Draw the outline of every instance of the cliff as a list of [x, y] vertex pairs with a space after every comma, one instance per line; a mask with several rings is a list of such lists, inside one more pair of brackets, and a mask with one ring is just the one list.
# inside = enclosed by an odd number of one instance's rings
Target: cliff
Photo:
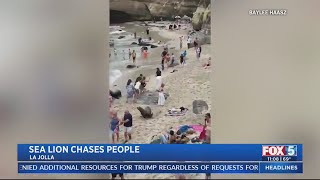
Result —
[[199, 27], [202, 27], [202, 23], [206, 23], [211, 20], [207, 18], [210, 17], [210, 0], [148, 0], [110, 0], [110, 22], [115, 23], [133, 21], [139, 21], [157, 19], [163, 18], [165, 20], [172, 20], [176, 16], [182, 16], [186, 15], [193, 18], [195, 29], [199, 29]]

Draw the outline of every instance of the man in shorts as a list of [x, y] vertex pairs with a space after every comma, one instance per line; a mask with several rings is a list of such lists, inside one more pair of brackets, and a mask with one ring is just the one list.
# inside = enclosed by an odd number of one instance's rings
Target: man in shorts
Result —
[[124, 179], [124, 177], [123, 173], [114, 174], [113, 172], [112, 177], [112, 179], [115, 179], [117, 176], [118, 174], [120, 178], [123, 179]]
[[124, 114], [123, 123], [124, 127], [125, 127], [124, 131], [125, 143], [132, 139], [132, 135], [131, 137], [133, 123], [132, 121], [133, 119], [131, 114], [127, 109]]

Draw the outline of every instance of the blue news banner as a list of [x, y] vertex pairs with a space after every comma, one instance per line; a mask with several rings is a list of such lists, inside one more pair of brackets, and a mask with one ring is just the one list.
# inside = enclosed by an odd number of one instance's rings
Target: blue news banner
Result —
[[302, 144], [296, 144], [292, 145], [280, 144], [265, 145], [259, 144], [213, 144], [191, 145], [180, 145], [176, 144], [164, 145], [153, 144], [139, 145], [89, 144], [18, 144], [18, 173], [26, 173], [39, 174], [44, 173], [48, 174], [63, 173], [127, 173], [224, 173], [228, 174], [233, 173], [299, 173], [303, 173], [302, 152]]

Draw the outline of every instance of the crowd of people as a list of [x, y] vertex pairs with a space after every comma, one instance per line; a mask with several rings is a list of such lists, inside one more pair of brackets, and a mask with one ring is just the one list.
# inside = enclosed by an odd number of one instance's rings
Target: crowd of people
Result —
[[[181, 59], [178, 63], [174, 53], [175, 52], [169, 52], [168, 44], [163, 44], [163, 50], [161, 54], [161, 67], [156, 68], [155, 79], [155, 89], [158, 93], [158, 106], [164, 106], [166, 101], [165, 94], [165, 84], [163, 83], [162, 76], [165, 70], [175, 66], [175, 63], [179, 64], [182, 66], [186, 65], [187, 50], [183, 50], [178, 57]], [[124, 143], [126, 143], [132, 139], [133, 122], [133, 118], [129, 110], [125, 110], [124, 114], [120, 118], [116, 110], [110, 110], [110, 114], [111, 120], [109, 126], [111, 134], [112, 139], [112, 143], [119, 143], [120, 129], [123, 130]], [[146, 86], [148, 81], [144, 75], [140, 74], [135, 81], [129, 78], [126, 85], [126, 103], [136, 103], [139, 98], [146, 90]], [[184, 144], [194, 140], [188, 137], [189, 134], [196, 133], [191, 129], [184, 131], [174, 129], [170, 129], [160, 135], [160, 144]], [[207, 113], [205, 116], [202, 130], [196, 141], [205, 144], [210, 143], [211, 127], [211, 114]], [[196, 59], [200, 60], [202, 50], [198, 37], [192, 40], [191, 36], [187, 36], [186, 40], [187, 42], [187, 49], [191, 49], [193, 45], [195, 51]], [[137, 63], [136, 62], [137, 55], [135, 50], [128, 49], [129, 58], [133, 63]], [[144, 60], [148, 58], [148, 50], [143, 47], [141, 49], [141, 56]], [[180, 49], [183, 49], [184, 39], [182, 35], [179, 39], [179, 45]], [[112, 174], [112, 179], [114, 179], [118, 176], [122, 179], [124, 179], [124, 175], [120, 173], [121, 174]], [[202, 67], [207, 68], [211, 65], [211, 57]], [[176, 179], [185, 179], [185, 176], [180, 174], [181, 175], [176, 175]], [[111, 109], [113, 100], [111, 96], [109, 96], [110, 108]], [[150, 33], [150, 29], [146, 27], [146, 33], [149, 37]], [[206, 179], [211, 179], [210, 174], [206, 174]], [[172, 25], [172, 29], [178, 28]], [[136, 38], [136, 31], [133, 36]], [[116, 49], [115, 54], [116, 56]]]

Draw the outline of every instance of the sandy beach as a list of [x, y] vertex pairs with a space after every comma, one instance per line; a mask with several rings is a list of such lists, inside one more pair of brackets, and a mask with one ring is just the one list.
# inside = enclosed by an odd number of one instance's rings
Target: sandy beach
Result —
[[[129, 110], [133, 117], [133, 128], [132, 139], [126, 144], [149, 144], [164, 132], [172, 128], [177, 128], [182, 125], [191, 125], [204, 124], [204, 114], [194, 114], [192, 110], [193, 108], [192, 104], [194, 100], [202, 100], [206, 102], [209, 108], [207, 112], [211, 111], [211, 104], [210, 100], [211, 92], [209, 77], [213, 67], [207, 68], [203, 68], [203, 64], [207, 62], [210, 56], [210, 44], [202, 44], [202, 49], [201, 58], [197, 61], [195, 48], [187, 49], [187, 44], [186, 39], [183, 40], [183, 48], [180, 49], [179, 37], [182, 36], [186, 37], [190, 27], [180, 30], [173, 30], [164, 29], [160, 27], [152, 26], [150, 30], [152, 34], [157, 34], [157, 38], [167, 43], [169, 50], [169, 54], [174, 53], [177, 62], [180, 55], [184, 50], [187, 50], [186, 64], [167, 68], [162, 73], [162, 80], [165, 85], [164, 92], [169, 94], [164, 106], [158, 106], [156, 103], [152, 104], [144, 104], [138, 99], [138, 103], [126, 103], [126, 93], [125, 86], [129, 78], [135, 80], [142, 73], [148, 81], [146, 87], [147, 92], [141, 96], [144, 96], [149, 93], [156, 92], [156, 68], [161, 66], [161, 57], [160, 55], [163, 50], [161, 46], [150, 51], [149, 58], [145, 60], [141, 58], [137, 58], [137, 64], [142, 67], [126, 70], [125, 69], [123, 75], [115, 81], [110, 89], [115, 90], [120, 89], [122, 92], [122, 98], [113, 100], [111, 109], [117, 111], [119, 118], [123, 118], [124, 111]], [[125, 174], [125, 178], [136, 179], [175, 179], [175, 174]], [[184, 116], [166, 116], [168, 109], [183, 107], [190, 109]], [[144, 107], [149, 106], [152, 110], [154, 116], [150, 119], [143, 118], [136, 107]], [[186, 178], [204, 178], [204, 174], [188, 174]], [[120, 143], [124, 143], [124, 127], [120, 126]], [[133, 64], [129, 60], [126, 64]], [[193, 135], [197, 136], [198, 134]]]

